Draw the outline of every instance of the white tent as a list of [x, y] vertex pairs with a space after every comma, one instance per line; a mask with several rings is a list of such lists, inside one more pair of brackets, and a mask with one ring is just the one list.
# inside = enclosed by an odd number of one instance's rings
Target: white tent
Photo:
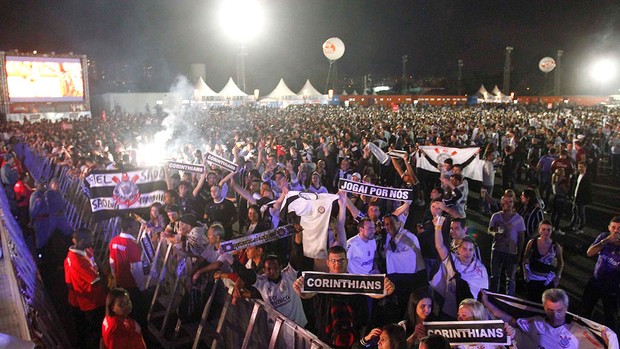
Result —
[[311, 81], [307, 80], [306, 81], [304, 85], [298, 93], [297, 95], [300, 96], [308, 98], [319, 98], [324, 95], [322, 94], [317, 90], [315, 88], [310, 82]]
[[194, 87], [194, 100], [214, 99], [219, 96], [219, 94], [212, 90], [205, 82], [201, 76]]
[[349, 94], [345, 91], [347, 90], [342, 90], [344, 91], [340, 94], [343, 96], [347, 96]]
[[474, 95], [478, 97], [478, 103], [509, 103], [512, 101], [511, 97], [503, 94], [499, 89], [496, 84], [490, 94], [482, 84], [480, 88]]
[[499, 89], [497, 85], [496, 84], [494, 88], [493, 88], [492, 92], [495, 96], [500, 97], [504, 96], [504, 94]]
[[230, 77], [227, 83], [224, 87], [219, 93], [219, 95], [225, 98], [230, 98], [243, 97], [247, 97], [248, 95], [241, 90], [234, 82], [232, 78], [233, 77]]
[[499, 89], [497, 85], [495, 85], [494, 90], [493, 88], [492, 92], [495, 96], [495, 98], [496, 102], [501, 103], [510, 103], [513, 101], [512, 100], [511, 96], [508, 96], [502, 93]]
[[296, 94], [291, 90], [290, 90], [282, 78], [279, 82], [273, 91], [264, 97], [265, 99], [276, 100], [287, 100], [298, 99]]
[[475, 93], [475, 97], [476, 96], [480, 99], [488, 99], [490, 95], [489, 93], [484, 86], [485, 85], [481, 85], [480, 89]]
[[352, 94], [353, 95], [359, 95], [357, 91], [355, 89]]

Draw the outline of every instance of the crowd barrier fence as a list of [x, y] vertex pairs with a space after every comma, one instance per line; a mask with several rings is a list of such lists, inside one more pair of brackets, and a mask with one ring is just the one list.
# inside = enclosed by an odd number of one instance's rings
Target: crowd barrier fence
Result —
[[[293, 348], [308, 349], [330, 348], [313, 334], [300, 327], [267, 304], [260, 300], [241, 300], [233, 306], [230, 291], [219, 279], [215, 282], [202, 309], [200, 321], [196, 323], [184, 324], [178, 318], [178, 306], [183, 296], [187, 291], [185, 286], [191, 284], [191, 257], [182, 256], [164, 239], [159, 239], [147, 279], [147, 294], [152, 293], [148, 315], [149, 328], [164, 347], [170, 348], [191, 345], [193, 349], [206, 347], [215, 348]], [[95, 257], [98, 263], [106, 262], [108, 254], [108, 243], [118, 232], [118, 217], [95, 223], [91, 212], [89, 198], [83, 193], [81, 181], [69, 175], [68, 168], [53, 163], [50, 158], [36, 154], [25, 144], [21, 143], [15, 148], [22, 162], [36, 180], [48, 182], [55, 177], [59, 183], [59, 189], [63, 194], [66, 201], [65, 212], [66, 217], [73, 228], [88, 227], [95, 232]], [[55, 330], [46, 332], [52, 335], [48, 343], [67, 341], [64, 332]], [[32, 267], [24, 271], [31, 279], [38, 273], [33, 261]], [[22, 236], [13, 234], [10, 238], [25, 246]], [[46, 300], [45, 290], [41, 289], [38, 296]], [[185, 263], [184, 271], [178, 272], [180, 263]], [[169, 332], [170, 323], [176, 318], [176, 323]], [[48, 314], [48, 317], [56, 318], [57, 314]], [[144, 236], [142, 230], [139, 237]], [[180, 336], [182, 331], [186, 336]]]
[[16, 307], [22, 311], [15, 315], [19, 320], [17, 325], [20, 329], [20, 339], [29, 340], [45, 348], [71, 348], [71, 343], [63, 327], [58, 325], [61, 321], [46, 290], [30, 250], [24, 239], [21, 228], [11, 213], [4, 189], [0, 185], [0, 231], [3, 248], [3, 256], [12, 272], [7, 279], [11, 285], [5, 285], [12, 289], [13, 299], [16, 303]]

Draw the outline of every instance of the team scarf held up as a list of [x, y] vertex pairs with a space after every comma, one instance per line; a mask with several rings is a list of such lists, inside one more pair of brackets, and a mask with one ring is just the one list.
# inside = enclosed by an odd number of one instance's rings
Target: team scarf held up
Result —
[[205, 171], [204, 165], [189, 164], [180, 162], [169, 161], [168, 163], [167, 161], [167, 168], [170, 170], [179, 170], [185, 172], [195, 173], [200, 174], [204, 173]]
[[238, 165], [224, 158], [210, 152], [207, 152], [205, 156], [206, 161], [210, 164], [213, 165], [217, 166], [226, 170], [230, 172], [236, 172], [238, 167]]
[[[521, 318], [526, 318], [538, 315], [545, 316], [543, 305], [511, 296], [487, 291], [487, 297], [493, 304], [516, 319]], [[591, 340], [598, 342], [596, 346], [593, 344], [592, 348], [618, 348], [618, 339], [616, 334], [608, 332], [609, 346], [605, 346], [602, 336], [602, 332], [606, 327], [600, 324], [567, 311], [567, 317], [571, 317], [572, 321], [576, 322], [588, 331], [586, 334]]]
[[437, 173], [440, 172], [436, 165], [443, 164], [446, 159], [451, 158], [454, 165], [463, 165], [463, 176], [470, 179], [478, 181], [482, 181], [482, 177], [484, 160], [479, 158], [480, 147], [461, 148], [457, 148], [438, 146], [420, 146], [416, 163], [417, 168]]
[[152, 203], [164, 203], [164, 194], [167, 188], [163, 167], [153, 167], [151, 168], [139, 168], [125, 172], [118, 170], [94, 170], [84, 180], [83, 184], [88, 194], [92, 212], [96, 221], [118, 216], [125, 213], [147, 214]]
[[343, 191], [362, 195], [375, 197], [388, 200], [403, 201], [411, 202], [413, 198], [413, 190], [411, 189], [402, 188], [384, 187], [362, 182], [358, 182], [341, 178], [339, 181], [339, 185], [338, 189]]

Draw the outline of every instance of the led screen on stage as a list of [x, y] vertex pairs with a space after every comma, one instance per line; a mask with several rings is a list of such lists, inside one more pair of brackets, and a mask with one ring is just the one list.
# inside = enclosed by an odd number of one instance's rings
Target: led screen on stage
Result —
[[80, 102], [84, 100], [84, 85], [81, 58], [60, 58], [17, 56], [5, 56], [8, 88], [10, 102]]

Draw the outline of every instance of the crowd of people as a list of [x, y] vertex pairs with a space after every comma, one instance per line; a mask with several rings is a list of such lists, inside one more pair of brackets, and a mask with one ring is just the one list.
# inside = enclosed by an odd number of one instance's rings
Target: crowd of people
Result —
[[[107, 118], [1, 125], [6, 147], [0, 175], [15, 215], [34, 231], [28, 238], [39, 255], [48, 255], [53, 235], [74, 239], [64, 263], [70, 304], [75, 310], [83, 348], [102, 336], [106, 348], [146, 346], [140, 337], [146, 326], [147, 301], [144, 286], [144, 268], [136, 238], [142, 228], [155, 244], [162, 238], [192, 260], [191, 278], [194, 285], [209, 284], [215, 279], [227, 279], [235, 298], [259, 298], [333, 347], [440, 348], [446, 344], [437, 335], [428, 336], [424, 321], [503, 319], [516, 348], [583, 348], [587, 340], [567, 314], [568, 298], [559, 286], [564, 266], [562, 246], [551, 238], [553, 234], [582, 234], [587, 222], [585, 207], [592, 203], [591, 183], [597, 178], [601, 158], [611, 161], [611, 176], [620, 177], [620, 122], [617, 113], [597, 108], [544, 109], [538, 106], [406, 106], [399, 109], [299, 106], [282, 109], [242, 107], [148, 115], [111, 114]], [[114, 282], [106, 297], [106, 280], [92, 256], [93, 233], [86, 228], [71, 232], [62, 216], [63, 199], [54, 182], [30, 184], [19, 166], [14, 149], [20, 142], [58, 166], [66, 166], [69, 177], [84, 179], [92, 170], [130, 170], [143, 165], [153, 154], [140, 153], [141, 145], [166, 141], [167, 155], [176, 161], [206, 166], [203, 174], [166, 170], [167, 189], [163, 202], [154, 204], [138, 226], [132, 217], [122, 217], [119, 234], [109, 243], [109, 273]], [[588, 250], [588, 256], [598, 258], [593, 277], [588, 281], [586, 317], [590, 317], [599, 299], [603, 299], [605, 316], [602, 340], [606, 343], [615, 329], [620, 291], [620, 217], [614, 217]], [[305, 292], [301, 270], [341, 274], [385, 274], [383, 295], [341, 295]], [[484, 164], [481, 184], [463, 177], [464, 164], [449, 158], [437, 165], [437, 172], [417, 168], [425, 145], [461, 148], [477, 147]], [[535, 319], [516, 319], [489, 302], [486, 291], [516, 296], [517, 270], [523, 271], [526, 293], [521, 296], [544, 306], [546, 315]], [[291, 224], [296, 229], [292, 237], [230, 253], [222, 251], [222, 242]], [[412, 190], [413, 200], [405, 202], [339, 190], [340, 179], [371, 185]], [[488, 233], [493, 236], [490, 265], [484, 266], [476, 240], [470, 233], [467, 213], [472, 210], [488, 217]], [[204, 160], [208, 152], [236, 162], [238, 170], [232, 173]], [[480, 204], [467, 203], [473, 189], [480, 191]], [[382, 153], [396, 154], [387, 161], [379, 161]], [[569, 226], [560, 226], [563, 217], [571, 218]], [[496, 173], [501, 174], [502, 185], [495, 185]], [[23, 186], [32, 190], [24, 200]]]

